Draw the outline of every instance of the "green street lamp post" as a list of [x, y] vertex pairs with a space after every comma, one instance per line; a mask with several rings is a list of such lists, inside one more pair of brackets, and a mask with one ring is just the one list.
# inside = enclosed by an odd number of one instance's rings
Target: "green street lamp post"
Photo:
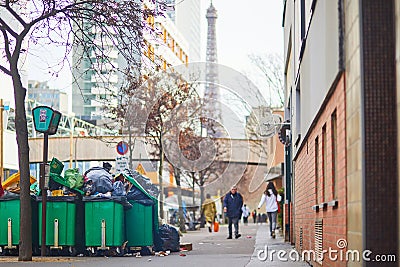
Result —
[[40, 177], [39, 184], [41, 192], [42, 198], [42, 223], [41, 246], [41, 256], [46, 256], [46, 217], [47, 195], [49, 173], [48, 162], [48, 135], [54, 135], [57, 131], [58, 127], [61, 117], [61, 113], [52, 109], [52, 108], [45, 106], [38, 106], [32, 109], [32, 113], [34, 122], [35, 130], [44, 134], [43, 161], [40, 166]]

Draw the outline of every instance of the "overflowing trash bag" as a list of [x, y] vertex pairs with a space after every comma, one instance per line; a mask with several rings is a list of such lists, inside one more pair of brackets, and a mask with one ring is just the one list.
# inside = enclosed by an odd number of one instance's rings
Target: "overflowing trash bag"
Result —
[[94, 185], [96, 189], [96, 192], [106, 194], [104, 193], [111, 192], [113, 189], [113, 178], [112, 176], [105, 168], [101, 167], [93, 167], [84, 173], [84, 178], [86, 182], [90, 180], [92, 180]]
[[[3, 182], [2, 183], [2, 187], [4, 191], [7, 191], [19, 194], [20, 192], [20, 172], [18, 171], [19, 172], [15, 173], [9, 177]], [[32, 176], [30, 176], [30, 183], [31, 185], [36, 182], [36, 179]]]
[[94, 194], [95, 194], [96, 190], [96, 186], [94, 184], [93, 180], [89, 179], [91, 180], [87, 180], [84, 184], [82, 189], [85, 195], [88, 196]]
[[[67, 178], [55, 173], [50, 172], [50, 178], [48, 188], [52, 193], [53, 196], [57, 195], [59, 196], [73, 194], [79, 193], [77, 194], [83, 194], [83, 191], [81, 190], [81, 186], [78, 186], [76, 180], [75, 176], [82, 176], [78, 173], [76, 173], [74, 177], [71, 173], [67, 181]], [[37, 194], [39, 193], [40, 189], [39, 190]], [[35, 188], [30, 188], [33, 189]]]
[[144, 193], [139, 189], [138, 188], [133, 186], [128, 192], [127, 194], [127, 198], [128, 200], [132, 200], [145, 206], [149, 206], [154, 205], [154, 201], [151, 199]]
[[11, 192], [9, 191], [4, 191], [4, 193], [1, 198], [3, 199], [1, 200], [9, 200], [18, 199], [20, 198], [20, 194]]
[[33, 183], [30, 187], [30, 192], [35, 195], [38, 195], [40, 192], [39, 184], [40, 183], [37, 182]]
[[159, 227], [159, 230], [158, 235], [155, 236], [154, 245], [154, 247], [155, 251], [159, 251], [164, 250], [164, 251], [169, 250], [172, 252], [179, 252], [180, 250], [180, 238], [178, 230], [174, 227], [170, 225], [166, 224], [164, 224]]
[[67, 183], [69, 188], [73, 188], [78, 189], [82, 187], [83, 185], [83, 176], [79, 173], [79, 169], [77, 168], [73, 168], [71, 169], [67, 169], [64, 174], [64, 179], [65, 179]]
[[121, 181], [116, 181], [113, 183], [113, 187], [112, 196], [125, 196], [126, 194], [124, 183]]
[[132, 171], [127, 169], [126, 168], [125, 173], [134, 179], [151, 195], [157, 199], [160, 192], [158, 186], [155, 185], [151, 183], [150, 179], [142, 175], [138, 172], [136, 171]]

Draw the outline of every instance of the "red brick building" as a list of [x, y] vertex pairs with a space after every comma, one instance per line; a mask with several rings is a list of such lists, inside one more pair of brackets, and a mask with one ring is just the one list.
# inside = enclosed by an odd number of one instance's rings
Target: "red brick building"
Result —
[[348, 0], [317, 1], [298, 0], [284, 2], [283, 25], [284, 29], [285, 83], [285, 120], [290, 121], [290, 144], [285, 149], [285, 176], [286, 200], [289, 210], [290, 239], [299, 253], [312, 251], [312, 256], [325, 256], [321, 258], [306, 259], [314, 266], [398, 266], [400, 231], [399, 207], [400, 203], [400, 145], [400, 38], [400, 1], [389, 0], [385, 1], [367, 0], [354, 1]]
[[[317, 255], [330, 248], [337, 249], [337, 241], [346, 238], [346, 159], [345, 98], [345, 74], [340, 74], [332, 89], [330, 95], [325, 102], [321, 113], [300, 147], [293, 163], [296, 174], [294, 181], [294, 192], [295, 200], [293, 212], [294, 219], [295, 245], [299, 252], [306, 250], [313, 250]], [[330, 261], [328, 256], [324, 262], [324, 266], [344, 266], [337, 262]]]

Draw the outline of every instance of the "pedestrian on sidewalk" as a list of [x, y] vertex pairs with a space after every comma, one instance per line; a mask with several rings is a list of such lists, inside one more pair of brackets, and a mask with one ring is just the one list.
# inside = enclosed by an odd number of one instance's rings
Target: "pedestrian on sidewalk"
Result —
[[275, 238], [275, 234], [276, 224], [278, 209], [278, 202], [281, 201], [281, 197], [278, 193], [273, 183], [274, 182], [269, 182], [266, 189], [263, 194], [260, 201], [258, 208], [259, 210], [265, 201], [266, 203], [266, 209], [267, 215], [269, 220], [270, 234], [272, 238]]
[[215, 219], [216, 213], [216, 207], [215, 202], [211, 199], [211, 195], [209, 194], [206, 195], [206, 200], [205, 200], [203, 205], [202, 206], [202, 212], [201, 214], [205, 216], [205, 218], [206, 224], [210, 233], [212, 232], [212, 227]]
[[246, 225], [248, 225], [248, 218], [250, 215], [250, 210], [246, 204], [244, 204], [242, 208], [243, 223]]
[[225, 195], [223, 203], [224, 207], [224, 213], [225, 211], [227, 218], [228, 216], [228, 228], [229, 234], [227, 238], [228, 239], [232, 239], [232, 223], [234, 226], [235, 230], [235, 239], [237, 239], [242, 235], [240, 234], [239, 233], [239, 221], [241, 217], [242, 213], [243, 199], [240, 193], [237, 192], [237, 186], [232, 186], [231, 190]]
[[254, 211], [252, 213], [253, 223], [256, 224], [257, 220], [257, 211], [255, 208]]

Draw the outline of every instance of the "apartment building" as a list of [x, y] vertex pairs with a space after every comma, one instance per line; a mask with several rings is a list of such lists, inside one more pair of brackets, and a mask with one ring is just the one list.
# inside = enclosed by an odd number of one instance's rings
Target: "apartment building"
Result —
[[[72, 87], [72, 111], [77, 117], [95, 124], [105, 117], [104, 105], [117, 105], [119, 100], [115, 97], [125, 81], [122, 72], [126, 67], [126, 63], [115, 47], [116, 40], [100, 40], [104, 50], [100, 53], [109, 55], [106, 63], [102, 62], [98, 62], [97, 55], [95, 51], [88, 55], [83, 53], [76, 46], [72, 64], [77, 67], [73, 69], [73, 75], [74, 79]], [[142, 33], [144, 46], [138, 49], [137, 53], [131, 56], [137, 57], [137, 66], [130, 66], [130, 67], [146, 73], [157, 65], [164, 69], [166, 69], [171, 66], [187, 64], [189, 60], [189, 47], [185, 38], [179, 31], [169, 16], [161, 17], [155, 17], [149, 16], [145, 22], [148, 29], [152, 28], [155, 32], [151, 35], [145, 28]], [[143, 1], [143, 9], [157, 9], [158, 7], [150, 1]], [[88, 36], [94, 37], [94, 43], [96, 43], [97, 34], [96, 29], [90, 28]]]
[[66, 92], [63, 92], [57, 89], [51, 88], [46, 81], [42, 82], [35, 80], [28, 80], [28, 99], [34, 100], [43, 105], [49, 106], [58, 111], [68, 114], [68, 96]]
[[[398, 20], [400, 9], [398, 1], [365, 1], [339, 0], [335, 1], [299, 0], [284, 1], [285, 6], [283, 15], [286, 89], [285, 116], [291, 123], [291, 145], [287, 151], [290, 156], [285, 162], [291, 167], [285, 171], [291, 190], [290, 239], [299, 252], [312, 250], [317, 257], [308, 261], [315, 266], [376, 266], [378, 259], [386, 259], [384, 266], [398, 266], [393, 261], [393, 256], [398, 256], [399, 226], [399, 156], [399, 125], [397, 116], [399, 109], [399, 70], [398, 60], [400, 48], [399, 34], [400, 24]], [[371, 251], [367, 258], [361, 258], [364, 251]], [[329, 250], [335, 250], [336, 254], [328, 255]]]

